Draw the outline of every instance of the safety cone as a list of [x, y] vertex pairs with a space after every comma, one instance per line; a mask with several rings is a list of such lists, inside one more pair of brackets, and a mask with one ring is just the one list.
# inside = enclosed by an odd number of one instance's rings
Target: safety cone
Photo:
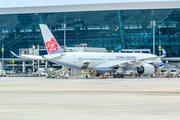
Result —
[[170, 80], [169, 76], [168, 79], [169, 80]]

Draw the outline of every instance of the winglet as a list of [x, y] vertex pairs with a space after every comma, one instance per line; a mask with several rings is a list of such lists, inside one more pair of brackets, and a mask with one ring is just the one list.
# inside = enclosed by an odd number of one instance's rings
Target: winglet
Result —
[[14, 53], [15, 52], [10, 51], [15, 57], [20, 57]]
[[162, 51], [163, 52], [161, 57], [165, 57], [166, 56], [166, 52], [163, 48]]

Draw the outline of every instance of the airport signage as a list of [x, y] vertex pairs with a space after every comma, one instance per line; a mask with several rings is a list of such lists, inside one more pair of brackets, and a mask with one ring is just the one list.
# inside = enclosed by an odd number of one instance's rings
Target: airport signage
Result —
[[1, 48], [1, 51], [4, 52], [4, 48]]
[[161, 45], [160, 47], [159, 45], [158, 50], [161, 51], [162, 49]]
[[12, 59], [12, 63], [14, 63], [14, 59]]

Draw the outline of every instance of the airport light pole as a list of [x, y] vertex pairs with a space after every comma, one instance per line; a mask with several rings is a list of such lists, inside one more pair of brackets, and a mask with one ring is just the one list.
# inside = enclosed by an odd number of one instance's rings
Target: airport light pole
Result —
[[161, 56], [161, 49], [162, 51], [161, 45], [160, 32], [159, 30], [159, 49], [158, 47], [159, 52], [159, 56]]
[[64, 47], [66, 47], [66, 15], [64, 15]]
[[157, 21], [150, 21], [151, 25], [153, 28], [153, 54], [155, 54], [155, 25], [156, 27], [155, 22]]
[[3, 42], [4, 38], [3, 40], [3, 35], [1, 36], [2, 48], [1, 47], [2, 55], [2, 73], [4, 69], [4, 42], [3, 44], [4, 40]]
[[14, 74], [14, 55], [12, 59], [13, 67], [13, 76]]

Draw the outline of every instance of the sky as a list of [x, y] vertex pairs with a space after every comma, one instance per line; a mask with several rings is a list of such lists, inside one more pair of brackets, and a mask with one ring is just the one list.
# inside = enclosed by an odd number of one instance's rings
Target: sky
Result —
[[[43, 6], [58, 5], [66, 5], [81, 4], [86, 4], [101, 3], [113, 3], [128, 2], [142, 2], [157, 1], [173, 1], [171, 0], [1, 0], [0, 8], [13, 7], [19, 7], [34, 6]], [[175, 1], [180, 1], [178, 0], [172, 0]]]

